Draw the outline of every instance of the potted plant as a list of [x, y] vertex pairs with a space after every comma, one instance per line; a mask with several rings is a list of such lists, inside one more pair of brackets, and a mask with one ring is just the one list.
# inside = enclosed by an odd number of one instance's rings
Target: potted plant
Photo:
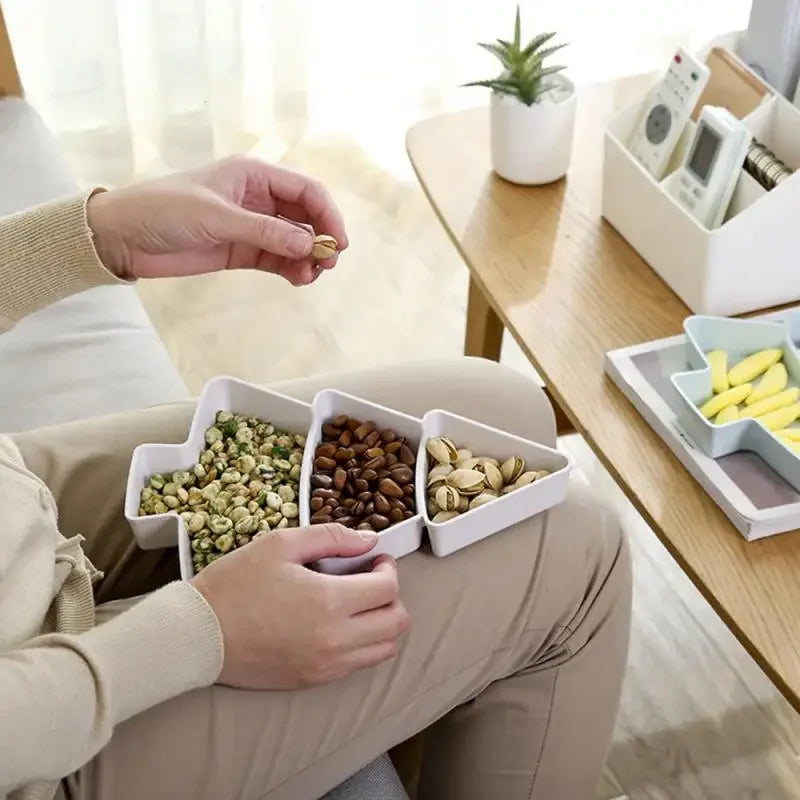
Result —
[[545, 60], [566, 45], [548, 45], [556, 33], [541, 33], [522, 46], [520, 12], [517, 6], [513, 42], [499, 39], [494, 43], [479, 43], [482, 47], [498, 58], [504, 69], [496, 78], [468, 83], [467, 86], [483, 86], [491, 89], [491, 157], [493, 170], [503, 178], [518, 184], [537, 185], [556, 181], [566, 174], [570, 160], [576, 108], [575, 86], [562, 72], [566, 67], [545, 65]]

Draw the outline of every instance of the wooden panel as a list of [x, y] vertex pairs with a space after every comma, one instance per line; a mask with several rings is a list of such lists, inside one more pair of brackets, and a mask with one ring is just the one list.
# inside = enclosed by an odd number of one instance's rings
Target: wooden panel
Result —
[[603, 357], [610, 349], [679, 333], [688, 309], [608, 224], [600, 218], [604, 126], [613, 111], [642, 93], [653, 80], [645, 76], [581, 90], [573, 162], [567, 180], [542, 188], [524, 188], [507, 183], [490, 173], [488, 115], [485, 108], [446, 115], [417, 124], [408, 134], [407, 147], [421, 184], [474, 277], [557, 401], [636, 507], [699, 589], [795, 707], [800, 710], [800, 535], [788, 534], [748, 544], [611, 382], [603, 374]]
[[18, 73], [2, 11], [2, 7], [0, 5], [0, 97], [7, 95], [22, 96], [22, 88]]

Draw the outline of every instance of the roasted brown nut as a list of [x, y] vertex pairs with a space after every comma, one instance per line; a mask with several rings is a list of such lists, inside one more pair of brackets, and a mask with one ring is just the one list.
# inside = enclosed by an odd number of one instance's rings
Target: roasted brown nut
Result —
[[348, 415], [340, 415], [331, 420], [331, 424], [338, 428], [343, 428], [346, 424], [348, 420]]
[[374, 500], [376, 511], [381, 514], [387, 514], [391, 509], [390, 503], [386, 497], [380, 492], [376, 492], [374, 495]]
[[330, 423], [325, 423], [322, 427], [322, 432], [323, 436], [334, 439], [337, 439], [341, 433], [341, 429]]
[[393, 454], [400, 450], [402, 446], [402, 442], [395, 440], [385, 445], [384, 449], [385, 453], [389, 454]]
[[404, 493], [402, 488], [393, 480], [390, 478], [384, 478], [379, 483], [379, 489], [385, 496], [398, 498], [402, 497]]
[[311, 476], [310, 481], [311, 485], [315, 487], [315, 488], [330, 489], [333, 483], [331, 476], [319, 473], [316, 473]]
[[324, 510], [320, 510], [311, 516], [310, 520], [312, 524], [321, 524], [333, 522], [333, 518]]
[[[375, 423], [371, 421], [367, 421], [358, 426], [353, 432], [357, 441], [363, 442], [367, 436], [375, 430]], [[367, 447], [371, 446], [369, 443]]]
[[312, 497], [310, 500], [310, 507], [313, 513], [314, 512], [318, 511], [323, 507], [324, 503], [324, 499], [321, 497]]
[[352, 443], [352, 432], [348, 430], [344, 430], [339, 437], [338, 442], [343, 447], [349, 447]]
[[410, 448], [406, 444], [402, 444], [400, 448], [399, 453], [399, 460], [403, 463], [409, 466], [413, 465], [416, 461], [416, 457]]
[[333, 481], [334, 487], [338, 490], [343, 490], [347, 481], [347, 473], [345, 469], [340, 467], [336, 469], [333, 477]]
[[315, 460], [314, 465], [315, 469], [323, 471], [327, 470], [331, 470], [335, 469], [337, 463], [334, 459], [323, 456], [318, 456]]
[[335, 443], [325, 443], [318, 446], [315, 453], [316, 457], [332, 458], [338, 448]]
[[377, 513], [372, 513], [365, 521], [371, 525], [375, 531], [379, 531], [383, 530], [389, 526], [390, 520], [384, 515]]

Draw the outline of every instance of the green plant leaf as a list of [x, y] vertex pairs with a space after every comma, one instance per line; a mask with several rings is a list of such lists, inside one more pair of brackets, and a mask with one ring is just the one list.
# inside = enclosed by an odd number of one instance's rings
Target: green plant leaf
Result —
[[516, 94], [519, 90], [520, 84], [516, 81], [500, 79], [491, 79], [487, 80], [474, 81], [462, 85], [465, 87], [474, 87], [478, 86], [488, 88], [499, 91], [507, 92]]
[[566, 66], [551, 66], [542, 69], [539, 73], [539, 77], [543, 78], [549, 75], [553, 75], [566, 69]]
[[511, 70], [515, 67], [516, 60], [510, 52], [505, 48], [493, 43], [478, 43], [480, 47], [486, 50], [498, 58], [507, 70]]
[[557, 33], [553, 32], [549, 32], [540, 34], [534, 37], [522, 51], [523, 55], [528, 58], [544, 44], [554, 37]]
[[545, 48], [540, 50], [531, 56], [526, 58], [527, 61], [535, 62], [540, 65], [547, 58], [566, 46], [566, 43]]
[[514, 35], [514, 46], [516, 50], [519, 50], [521, 43], [521, 28], [520, 7], [518, 3], [516, 10], [515, 24]]

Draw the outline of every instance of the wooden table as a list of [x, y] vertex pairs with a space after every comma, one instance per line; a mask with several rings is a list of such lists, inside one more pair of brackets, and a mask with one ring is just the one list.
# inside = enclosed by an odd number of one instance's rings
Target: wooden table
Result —
[[604, 124], [612, 112], [644, 89], [642, 77], [581, 89], [572, 168], [566, 180], [544, 188], [515, 187], [490, 172], [488, 115], [485, 109], [454, 113], [421, 122], [408, 132], [407, 148], [416, 173], [434, 209], [471, 272], [465, 353], [498, 359], [503, 330], [508, 328], [544, 381], [552, 397], [701, 592], [795, 708], [800, 711], [800, 534], [791, 533], [748, 544], [616, 387], [603, 374], [603, 359], [607, 350], [680, 333], [688, 309], [601, 216], [601, 178]]
[[0, 7], [0, 97], [7, 95], [22, 96], [22, 88], [2, 11], [2, 7]]

